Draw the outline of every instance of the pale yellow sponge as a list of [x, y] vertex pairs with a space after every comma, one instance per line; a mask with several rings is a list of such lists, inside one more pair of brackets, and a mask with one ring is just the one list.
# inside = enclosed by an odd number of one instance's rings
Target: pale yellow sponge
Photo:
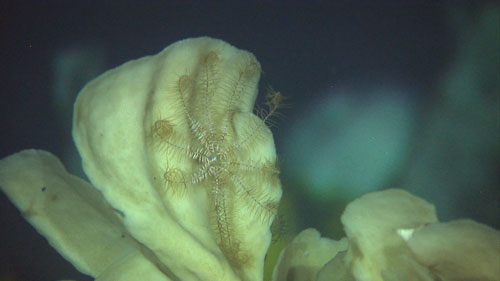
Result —
[[[293, 240], [280, 254], [276, 267], [274, 268], [272, 281], [286, 281], [291, 280], [298, 281], [317, 280], [318, 274], [322, 268], [340, 252], [347, 250], [348, 244], [347, 237], [337, 241], [328, 238], [320, 237], [320, 233], [316, 229], [309, 228], [298, 234]], [[332, 276], [340, 275], [338, 271], [324, 279], [320, 280], [331, 280]]]
[[348, 238], [336, 241], [320, 237], [319, 233], [313, 229], [303, 230], [282, 253], [273, 273], [273, 281], [386, 281], [500, 281], [500, 232], [490, 227], [467, 219], [457, 220], [445, 223], [438, 222], [434, 205], [403, 190], [389, 189], [387, 190], [368, 193], [348, 204], [341, 218]]
[[417, 261], [426, 266], [437, 276], [442, 280], [468, 280], [487, 281], [500, 280], [500, 233], [496, 230], [490, 227], [468, 219], [463, 219], [444, 223], [439, 223], [427, 225], [416, 230], [408, 240], [408, 244]]
[[411, 255], [404, 238], [400, 236], [400, 231], [406, 229], [414, 229], [423, 225], [438, 222], [435, 212], [435, 207], [430, 203], [405, 191], [397, 189], [390, 189], [379, 192], [368, 193], [348, 204], [341, 218], [346, 233], [349, 240], [349, 249], [345, 257], [345, 263], [350, 269], [356, 281], [396, 281], [401, 280], [430, 281], [434, 280], [428, 269], [415, 261]]
[[[262, 280], [264, 257], [270, 242], [271, 234], [269, 228], [274, 218], [281, 195], [281, 189], [272, 134], [262, 119], [252, 114], [261, 70], [260, 65], [251, 53], [237, 49], [223, 41], [204, 37], [179, 41], [158, 54], [132, 61], [107, 72], [88, 84], [80, 93], [75, 104], [73, 136], [83, 160], [84, 169], [90, 180], [117, 212], [130, 234], [150, 250], [152, 255], [168, 269], [169, 274], [182, 280]], [[269, 98], [276, 99], [280, 94], [274, 93]]]

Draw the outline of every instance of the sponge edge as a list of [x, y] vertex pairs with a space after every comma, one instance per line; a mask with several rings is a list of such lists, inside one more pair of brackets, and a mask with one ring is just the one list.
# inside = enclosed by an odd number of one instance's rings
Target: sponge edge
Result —
[[358, 280], [363, 281], [404, 280], [408, 279], [415, 280], [433, 280], [431, 275], [426, 268], [413, 260], [410, 255], [404, 239], [398, 235], [397, 229], [416, 228], [426, 224], [438, 222], [434, 206], [428, 202], [405, 191], [397, 189], [388, 189], [383, 191], [368, 193], [350, 203], [346, 208], [341, 218], [346, 233], [349, 238], [350, 247], [345, 257], [346, 264], [351, 264], [353, 276]]
[[[212, 194], [223, 192], [227, 202], [237, 202], [224, 187], [215, 192], [209, 185], [210, 181], [197, 183], [198, 179], [188, 178], [183, 172], [193, 170], [194, 152], [189, 149], [190, 141], [183, 139], [198, 128], [187, 113], [210, 107], [214, 124], [223, 123], [226, 113], [217, 113], [226, 109], [230, 117], [239, 112], [252, 112], [257, 93], [257, 85], [260, 75], [260, 65], [251, 53], [237, 49], [223, 41], [204, 37], [183, 40], [171, 45], [158, 54], [131, 61], [105, 73], [86, 85], [77, 98], [74, 113], [73, 138], [83, 160], [83, 167], [90, 180], [112, 206], [123, 214], [123, 222], [130, 233], [154, 252], [160, 261], [182, 280], [258, 280], [262, 278], [264, 257], [270, 242], [270, 225], [273, 215], [263, 222], [255, 217], [255, 206], [275, 206], [282, 194], [279, 180], [266, 181], [260, 186], [259, 193], [243, 192], [254, 201], [262, 200], [265, 204], [253, 203], [247, 208], [224, 205], [227, 210], [234, 210], [233, 214], [223, 219], [214, 218], [226, 211], [218, 206], [219, 214], [213, 214]], [[246, 158], [256, 167], [277, 161], [272, 135], [263, 123], [257, 126], [260, 133], [255, 143], [264, 144], [265, 148], [254, 149], [246, 147], [241, 149], [256, 154]], [[219, 75], [216, 80], [220, 87], [209, 93], [210, 101], [183, 93], [186, 86], [201, 87], [199, 81], [191, 82], [192, 75], [203, 76], [204, 67]], [[166, 120], [160, 136], [169, 139], [156, 145], [152, 139], [152, 128], [156, 120]], [[214, 237], [213, 224], [229, 231]], [[184, 187], [182, 192], [165, 192], [173, 189], [173, 182]], [[238, 131], [231, 117], [227, 130]], [[248, 251], [243, 255], [230, 253], [235, 249]], [[237, 270], [233, 260], [240, 260]], [[236, 141], [231, 135], [225, 141]], [[227, 154], [234, 153], [232, 149], [226, 149]], [[207, 78], [207, 89], [212, 86]], [[239, 236], [227, 236], [229, 232]], [[193, 116], [203, 118], [203, 114]], [[178, 151], [189, 155], [190, 159]], [[232, 241], [225, 244], [224, 239]], [[199, 139], [205, 138], [200, 134]]]
[[466, 219], [442, 223], [438, 223], [425, 226], [415, 232], [413, 236], [408, 240], [408, 245], [417, 260], [421, 263], [430, 268], [432, 272], [443, 280], [500, 280], [500, 236], [499, 232], [488, 226]]
[[[274, 268], [272, 281], [299, 280], [315, 280], [319, 272], [325, 265], [328, 261], [333, 259], [339, 252], [346, 251], [348, 246], [347, 237], [337, 241], [327, 238], [321, 238], [319, 233], [316, 229], [309, 228], [298, 234], [293, 240], [290, 245], [281, 252], [276, 267]], [[331, 275], [330, 278], [336, 275]]]
[[[287, 280], [302, 281], [306, 280], [327, 281], [396, 281], [404, 280], [433, 281], [437, 280], [448, 281], [469, 280], [496, 281], [500, 280], [500, 233], [495, 229], [468, 219], [464, 219], [443, 223], [438, 222], [433, 205], [403, 190], [389, 189], [383, 191], [368, 193], [348, 204], [342, 218], [347, 237], [339, 241], [335, 241], [323, 238], [319, 239], [319, 233], [312, 229], [304, 230], [283, 250], [273, 273], [273, 281]], [[334, 256], [329, 262], [325, 262], [330, 256]]]
[[25, 150], [0, 160], [0, 186], [2, 190], [17, 207], [21, 213], [50, 243], [55, 248], [81, 272], [96, 277], [110, 265], [130, 253], [138, 250], [140, 246], [126, 234], [126, 230], [121, 224], [113, 209], [104, 200], [100, 192], [94, 189], [90, 184], [79, 178], [68, 174], [59, 160], [53, 155], [48, 152], [39, 150]]
[[110, 266], [96, 278], [96, 281], [123, 280], [137, 280], [160, 281], [170, 281], [172, 280], [165, 275], [148, 259], [144, 257], [141, 252], [135, 251], [124, 257], [120, 260]]

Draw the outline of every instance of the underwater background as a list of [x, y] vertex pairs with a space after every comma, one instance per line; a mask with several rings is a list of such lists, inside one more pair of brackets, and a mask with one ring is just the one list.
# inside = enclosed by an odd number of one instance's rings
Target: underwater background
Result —
[[[173, 42], [190, 37], [209, 36], [224, 40], [237, 47], [254, 53], [262, 67], [260, 99], [270, 87], [288, 97], [273, 130], [279, 158], [284, 195], [276, 228], [278, 241], [272, 245], [268, 255], [270, 265], [275, 260], [281, 248], [302, 229], [313, 226], [324, 236], [337, 239], [344, 236], [339, 218], [347, 203], [367, 192], [395, 187], [402, 188], [435, 204], [441, 221], [468, 217], [499, 229], [500, 224], [499, 189], [500, 139], [500, 6], [497, 1], [345, 1], [282, 2], [264, 1], [237, 5], [230, 2], [136, 1], [81, 2], [57, 1], [2, 1], [0, 5], [1, 71], [1, 158], [27, 148], [50, 150], [61, 159], [71, 173], [84, 177], [71, 137], [72, 107], [76, 95], [86, 82], [105, 71], [132, 59], [155, 54]], [[54, 280], [61, 279], [92, 280], [74, 269], [26, 222], [2, 192], [0, 199], [0, 280]]]

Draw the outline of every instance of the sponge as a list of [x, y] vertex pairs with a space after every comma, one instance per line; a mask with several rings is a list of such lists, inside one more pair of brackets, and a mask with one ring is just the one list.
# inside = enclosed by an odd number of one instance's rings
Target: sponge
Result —
[[203, 37], [183, 40], [171, 45], [158, 54], [131, 61], [105, 73], [86, 85], [79, 95], [75, 104], [73, 136], [83, 161], [84, 170], [95, 187], [103, 193], [104, 197], [119, 214], [127, 230], [141, 243], [153, 251], [158, 259], [183, 280], [262, 280], [263, 261], [271, 239], [270, 226], [274, 218], [281, 195], [281, 188], [272, 133], [265, 124], [266, 116], [261, 119], [252, 113], [257, 92], [257, 86], [261, 70], [260, 65], [252, 54], [238, 49], [220, 40]]

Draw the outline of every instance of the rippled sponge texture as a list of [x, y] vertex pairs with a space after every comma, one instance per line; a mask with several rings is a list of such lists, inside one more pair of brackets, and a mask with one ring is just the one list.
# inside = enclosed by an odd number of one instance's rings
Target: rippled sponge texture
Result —
[[[75, 107], [73, 137], [83, 160], [84, 169], [93, 184], [101, 191], [108, 202], [121, 214], [126, 227], [139, 241], [155, 252], [159, 259], [173, 270], [190, 274], [186, 264], [207, 269], [197, 279], [219, 270], [224, 275], [211, 280], [223, 280], [234, 273], [243, 279], [254, 280], [262, 278], [263, 262], [270, 240], [269, 226], [274, 218], [281, 195], [281, 189], [272, 134], [265, 124], [266, 116], [259, 118], [253, 112], [261, 69], [259, 63], [251, 53], [237, 49], [223, 41], [204, 37], [179, 41], [156, 55], [134, 60], [107, 72], [88, 84], [79, 95]], [[225, 263], [237, 273], [227, 272]]]

